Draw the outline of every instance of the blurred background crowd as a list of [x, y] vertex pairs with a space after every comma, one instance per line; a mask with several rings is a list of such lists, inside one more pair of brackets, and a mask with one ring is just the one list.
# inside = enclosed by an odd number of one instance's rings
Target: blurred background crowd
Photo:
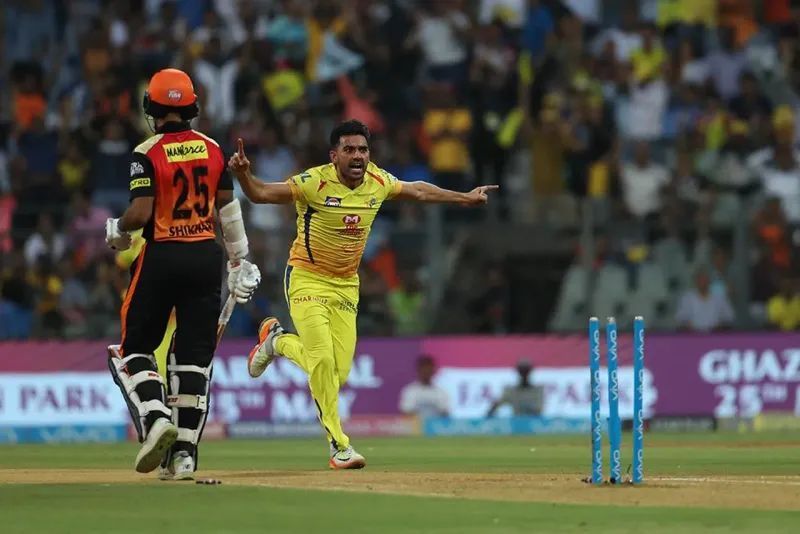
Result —
[[[709, 331], [725, 328], [797, 330], [800, 325], [800, 161], [798, 119], [800, 107], [800, 1], [777, 0], [5, 0], [0, 8], [4, 32], [0, 51], [0, 338], [114, 337], [131, 257], [113, 255], [104, 245], [104, 221], [126, 207], [130, 150], [151, 133], [140, 110], [143, 88], [154, 71], [171, 65], [186, 70], [193, 77], [202, 108], [194, 127], [218, 139], [227, 152], [241, 136], [259, 178], [273, 182], [327, 160], [327, 133], [342, 118], [358, 118], [373, 131], [373, 160], [403, 180], [425, 180], [456, 190], [493, 182], [502, 185], [497, 199], [484, 212], [389, 203], [376, 223], [362, 264], [359, 330], [363, 335], [416, 335], [424, 333], [502, 333], [584, 330], [588, 314], [616, 315], [624, 328], [635, 315], [645, 315], [651, 329]], [[293, 208], [245, 205], [252, 254], [266, 276], [256, 300], [236, 312], [228, 332], [249, 336], [267, 312], [286, 318], [280, 280], [294, 226]]]

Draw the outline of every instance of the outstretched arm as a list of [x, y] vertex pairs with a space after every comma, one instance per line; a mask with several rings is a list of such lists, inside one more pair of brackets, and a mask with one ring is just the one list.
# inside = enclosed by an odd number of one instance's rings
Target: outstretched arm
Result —
[[269, 183], [261, 181], [252, 174], [250, 170], [250, 163], [244, 152], [243, 142], [240, 137], [237, 142], [238, 146], [237, 152], [233, 154], [229, 160], [229, 168], [234, 176], [236, 177], [248, 199], [255, 203], [285, 204], [290, 203], [294, 200], [290, 186], [286, 183]]
[[500, 186], [494, 185], [479, 186], [469, 192], [460, 192], [444, 189], [429, 183], [422, 181], [416, 181], [414, 182], [401, 182], [402, 186], [400, 191], [394, 198], [401, 200], [412, 200], [421, 202], [440, 203], [448, 203], [459, 204], [467, 206], [474, 206], [488, 203], [488, 191], [497, 190]]

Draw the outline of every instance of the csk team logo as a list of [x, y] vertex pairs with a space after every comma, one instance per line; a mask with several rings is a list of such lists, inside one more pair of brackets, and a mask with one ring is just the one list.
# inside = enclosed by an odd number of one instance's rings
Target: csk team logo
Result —
[[341, 198], [336, 197], [326, 196], [325, 200], [324, 205], [330, 207], [341, 207]]

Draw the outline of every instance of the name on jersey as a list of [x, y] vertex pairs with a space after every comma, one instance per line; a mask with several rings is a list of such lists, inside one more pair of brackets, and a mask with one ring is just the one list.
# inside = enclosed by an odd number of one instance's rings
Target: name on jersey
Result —
[[130, 190], [132, 190], [143, 187], [151, 187], [151, 180], [148, 176], [143, 178], [137, 178], [130, 181]]
[[162, 145], [169, 162], [183, 162], [208, 158], [207, 144], [202, 140], [193, 140], [180, 143], [170, 143]]
[[182, 225], [174, 225], [169, 227], [169, 237], [188, 237], [208, 233], [215, 233], [215, 228], [212, 221], [206, 221], [201, 223]]

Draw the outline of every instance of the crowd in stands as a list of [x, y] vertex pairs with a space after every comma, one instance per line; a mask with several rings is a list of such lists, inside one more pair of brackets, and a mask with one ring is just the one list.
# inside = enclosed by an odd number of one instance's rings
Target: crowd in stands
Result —
[[[217, 139], [228, 153], [241, 136], [259, 178], [273, 182], [327, 160], [326, 132], [342, 118], [358, 118], [374, 132], [373, 160], [403, 180], [427, 180], [455, 190], [492, 182], [502, 185], [499, 202], [480, 218], [535, 224], [539, 228], [580, 228], [586, 202], [593, 206], [594, 245], [591, 259], [581, 250], [575, 258], [595, 275], [612, 262], [632, 273], [675, 245], [687, 259], [668, 287], [679, 295], [671, 304], [672, 328], [711, 329], [740, 325], [742, 309], [761, 326], [791, 330], [800, 328], [800, 289], [797, 252], [800, 239], [800, 153], [797, 149], [800, 69], [800, 7], [788, 0], [39, 0], [5, 0], [0, 8], [4, 33], [0, 54], [0, 338], [114, 337], [131, 257], [114, 255], [104, 246], [104, 218], [118, 216], [127, 204], [128, 154], [151, 133], [140, 106], [145, 83], [156, 70], [173, 65], [193, 77], [202, 109], [193, 126]], [[426, 331], [425, 265], [416, 254], [407, 255], [395, 244], [396, 231], [417, 226], [423, 215], [415, 205], [389, 206], [375, 227], [362, 265], [359, 328], [364, 335], [414, 335]], [[282, 271], [295, 220], [292, 207], [245, 205], [252, 252], [265, 275], [256, 300], [237, 311], [228, 328], [233, 335], [249, 335], [266, 312], [286, 316], [281, 287]], [[476, 332], [503, 332], [507, 318], [502, 298], [477, 307]], [[698, 326], [693, 318], [713, 294], [720, 321]], [[745, 277], [749, 302], [741, 309], [734, 304]], [[448, 224], [460, 224], [465, 212], [448, 213]], [[735, 238], [743, 223], [747, 239]]]

